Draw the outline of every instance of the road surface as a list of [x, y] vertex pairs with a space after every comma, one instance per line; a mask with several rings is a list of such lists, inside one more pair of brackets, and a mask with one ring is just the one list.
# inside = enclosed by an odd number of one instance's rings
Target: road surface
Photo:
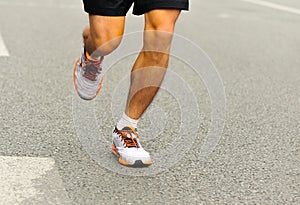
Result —
[[[170, 69], [181, 76], [185, 83], [191, 87], [198, 104], [199, 114], [197, 135], [189, 137], [194, 140], [192, 145], [181, 143], [183, 148], [187, 147], [182, 157], [161, 172], [147, 176], [137, 176], [118, 173], [118, 168], [111, 170], [95, 160], [86, 149], [78, 132], [89, 133], [81, 127], [79, 123], [85, 124], [91, 115], [81, 118], [76, 107], [81, 103], [74, 93], [72, 82], [72, 70], [74, 62], [81, 49], [81, 31], [87, 23], [87, 16], [82, 10], [81, 1], [35, 0], [0, 0], [0, 180], [0, 204], [189, 204], [300, 204], [300, 166], [300, 31], [300, 2], [295, 0], [269, 0], [263, 1], [253, 0], [231, 0], [191, 1], [191, 12], [183, 12], [176, 28], [176, 33], [195, 43], [205, 51], [214, 63], [223, 83], [226, 97], [225, 126], [215, 149], [205, 160], [201, 158], [200, 150], [210, 125], [210, 113], [212, 109], [208, 92], [202, 80], [190, 74], [188, 66], [172, 57]], [[172, 139], [179, 139], [180, 109], [189, 108], [189, 103], [180, 104], [168, 94], [167, 90], [162, 90], [150, 111], [141, 121], [141, 132], [146, 136], [144, 145], [152, 153], [166, 148]], [[110, 147], [108, 142], [115, 118], [122, 112], [122, 106], [116, 106], [117, 110], [111, 109], [111, 92], [116, 96], [116, 103], [125, 98], [126, 89], [115, 90], [124, 73], [128, 73], [135, 56], [129, 56], [118, 61], [107, 73], [102, 92], [93, 104], [84, 104], [84, 106], [94, 105], [99, 128], [103, 136], [91, 136], [106, 143], [109, 157], [103, 158], [114, 167], [119, 166], [109, 152]], [[129, 12], [126, 27], [126, 33], [140, 31], [143, 27], [143, 17], [133, 17]], [[161, 117], [160, 113], [164, 113], [162, 121], [166, 124], [155, 124], [155, 119]], [[147, 129], [147, 126], [158, 127], [152, 130]], [[190, 133], [188, 128], [182, 132]]]

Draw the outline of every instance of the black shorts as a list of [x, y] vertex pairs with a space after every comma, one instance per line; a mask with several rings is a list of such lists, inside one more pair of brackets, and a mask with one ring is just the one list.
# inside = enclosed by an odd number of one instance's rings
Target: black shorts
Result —
[[125, 16], [128, 11], [134, 2], [133, 14], [137, 15], [141, 15], [151, 10], [156, 9], [173, 9], [188, 10], [189, 6], [189, 0], [83, 0], [84, 5], [84, 9], [87, 13], [96, 15], [109, 16]]

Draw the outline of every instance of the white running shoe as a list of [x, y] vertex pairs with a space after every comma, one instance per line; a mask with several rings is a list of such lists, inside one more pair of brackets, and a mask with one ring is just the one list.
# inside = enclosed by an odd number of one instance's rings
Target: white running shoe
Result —
[[112, 153], [118, 157], [119, 159], [119, 163], [126, 166], [140, 167], [147, 166], [151, 165], [152, 163], [149, 153], [144, 150], [139, 142], [139, 136], [137, 132], [137, 130], [132, 127], [125, 127], [121, 130], [118, 130], [115, 126], [115, 130], [113, 131], [112, 140]]
[[95, 98], [99, 93], [102, 86], [103, 77], [102, 72], [102, 64], [103, 58], [102, 56], [100, 60], [93, 59], [90, 57], [85, 56], [88, 55], [83, 49], [82, 55], [78, 58], [74, 67], [73, 75], [74, 85], [76, 91], [79, 96], [80, 97], [85, 100], [91, 100]]

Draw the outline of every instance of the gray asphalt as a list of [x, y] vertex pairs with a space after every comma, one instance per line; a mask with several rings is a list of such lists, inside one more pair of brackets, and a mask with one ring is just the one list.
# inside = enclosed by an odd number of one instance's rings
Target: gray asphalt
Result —
[[[74, 204], [300, 204], [300, 148], [300, 69], [300, 15], [260, 6], [237, 0], [227, 0], [195, 1], [191, 2], [191, 11], [183, 13], [177, 24], [176, 32], [199, 45], [212, 59], [223, 82], [226, 95], [226, 124], [218, 145], [210, 156], [204, 160], [199, 157], [199, 152], [210, 123], [210, 106], [209, 97], [203, 82], [185, 70], [186, 65], [181, 64], [174, 59], [171, 63], [171, 69], [180, 74], [196, 92], [195, 97], [198, 102], [201, 115], [198, 133], [192, 146], [173, 166], [157, 174], [149, 176], [130, 176], [114, 172], [98, 164], [86, 151], [78, 134], [78, 129], [74, 113], [74, 101], [79, 102], [74, 94], [72, 82], [72, 70], [74, 61], [81, 51], [81, 31], [87, 23], [87, 15], [82, 12], [81, 1], [46, 1], [31, 0], [26, 2], [14, 0], [0, 0], [0, 32], [10, 53], [9, 57], [0, 57], [0, 156], [22, 156], [53, 158], [62, 184], [68, 194], [64, 204], [70, 201]], [[146, 115], [140, 124], [141, 130], [148, 137], [143, 146], [151, 152], [164, 149], [173, 138], [179, 139], [176, 125], [180, 124], [180, 106], [186, 107], [190, 104], [179, 105], [163, 90], [153, 104], [152, 116], [158, 116], [156, 110], [165, 109], [168, 122], [152, 141], [147, 127], [151, 123]], [[104, 136], [100, 139], [109, 141], [114, 119], [110, 109], [110, 95], [116, 86], [116, 80], [129, 70], [134, 58], [129, 56], [113, 66], [107, 74], [103, 91], [95, 102], [95, 115], [98, 120], [102, 120], [99, 126]], [[127, 17], [126, 33], [137, 31], [143, 29], [143, 17]], [[295, 0], [284, 1], [274, 0], [273, 2], [300, 9], [300, 3]], [[56, 204], [53, 202], [39, 201], [33, 197], [26, 200], [22, 204]], [[40, 184], [46, 180], [42, 178], [35, 188], [46, 194], [47, 184], [42, 188]], [[111, 156], [107, 160], [112, 163], [112, 167], [119, 166]], [[115, 110], [118, 115], [122, 112], [122, 105]]]

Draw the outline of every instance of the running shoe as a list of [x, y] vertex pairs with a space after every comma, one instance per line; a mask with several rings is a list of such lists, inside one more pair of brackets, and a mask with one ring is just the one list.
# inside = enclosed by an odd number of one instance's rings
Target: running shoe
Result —
[[103, 58], [102, 56], [99, 60], [91, 58], [85, 51], [84, 48], [82, 54], [77, 60], [75, 64], [73, 74], [74, 86], [76, 91], [79, 96], [80, 97], [85, 100], [91, 100], [95, 98], [99, 93], [102, 86], [103, 77], [102, 72], [102, 66]]
[[136, 129], [132, 127], [125, 127], [121, 130], [118, 130], [115, 126], [115, 130], [113, 131], [112, 140], [112, 153], [116, 156], [118, 157], [120, 165], [121, 164], [127, 166], [137, 167], [141, 167], [148, 166], [152, 164], [152, 161], [148, 152], [145, 151], [142, 147], [139, 141], [139, 136]]

